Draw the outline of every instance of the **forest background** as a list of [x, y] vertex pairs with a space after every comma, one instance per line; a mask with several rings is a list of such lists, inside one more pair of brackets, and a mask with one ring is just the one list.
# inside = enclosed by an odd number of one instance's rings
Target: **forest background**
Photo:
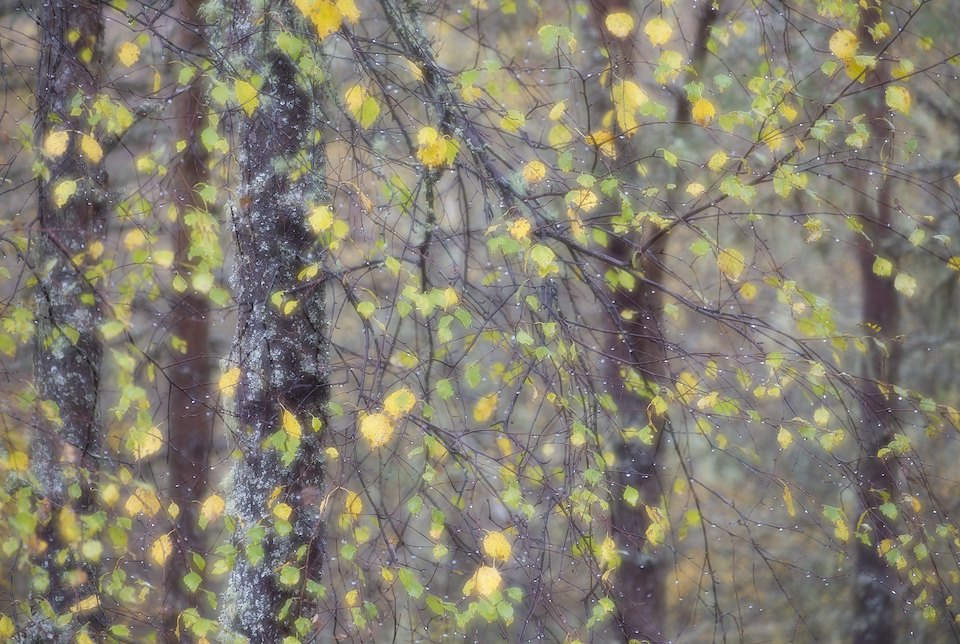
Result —
[[957, 641], [959, 412], [960, 114], [955, 0], [662, 1], [390, 0], [166, 0], [156, 3], [45, 0], [41, 3], [0, 2], [0, 204], [0, 505], [0, 640], [31, 642], [257, 641], [766, 641]]

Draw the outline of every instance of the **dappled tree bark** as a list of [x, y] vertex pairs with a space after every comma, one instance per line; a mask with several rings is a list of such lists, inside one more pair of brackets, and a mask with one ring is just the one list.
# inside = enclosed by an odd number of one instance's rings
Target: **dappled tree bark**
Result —
[[[323, 149], [313, 141], [311, 125], [318, 122], [312, 91], [300, 84], [295, 64], [274, 45], [277, 28], [295, 23], [294, 13], [283, 3], [243, 2], [235, 4], [229, 36], [234, 59], [247, 68], [236, 70], [237, 78], [263, 77], [255, 107], [247, 103], [237, 115], [237, 159], [240, 174], [233, 220], [237, 243], [236, 266], [233, 284], [239, 312], [233, 359], [242, 372], [237, 395], [236, 427], [241, 455], [232, 475], [228, 510], [238, 522], [235, 563], [222, 604], [226, 626], [258, 642], [277, 642], [296, 633], [296, 620], [314, 618], [315, 594], [323, 563], [323, 531], [316, 496], [324, 480], [319, 433], [313, 426], [321, 419], [328, 396], [328, 336], [322, 281], [298, 282], [302, 267], [323, 260], [317, 238], [308, 228], [305, 215], [309, 205], [329, 201], [321, 174], [324, 164]], [[292, 510], [276, 512], [281, 502]]]
[[[165, 629], [169, 634], [175, 631], [180, 613], [193, 604], [192, 593], [182, 580], [190, 571], [191, 553], [204, 551], [204, 539], [198, 523], [200, 504], [208, 492], [208, 474], [214, 415], [211, 411], [210, 383], [215, 365], [210, 349], [210, 307], [208, 297], [189, 288], [174, 301], [170, 316], [169, 333], [183, 342], [183, 351], [171, 350], [171, 366], [165, 371], [169, 379], [168, 420], [168, 461], [170, 497], [181, 509], [173, 525], [175, 546], [166, 570]], [[186, 222], [191, 211], [205, 212], [208, 206], [200, 196], [197, 186], [208, 181], [208, 156], [199, 135], [206, 124], [203, 75], [198, 73], [193, 81], [174, 98], [172, 107], [176, 138], [187, 144], [172, 171], [172, 192], [178, 215], [175, 231], [176, 272], [187, 277], [192, 273], [199, 258], [191, 254], [191, 228]], [[178, 0], [173, 7], [174, 29], [172, 40], [181, 51], [197, 57], [206, 51], [205, 33], [198, 15], [199, 0]]]
[[36, 132], [47, 153], [47, 173], [39, 180], [38, 231], [32, 252], [37, 276], [34, 357], [34, 380], [39, 400], [31, 459], [40, 497], [39, 517], [40, 553], [35, 562], [45, 571], [48, 587], [39, 594], [58, 616], [82, 606], [73, 622], [61, 627], [51, 620], [36, 624], [26, 637], [33, 641], [71, 641], [78, 624], [98, 632], [104, 625], [98, 602], [98, 571], [91, 558], [80, 557], [82, 540], [100, 538], [84, 529], [81, 520], [95, 511], [94, 488], [102, 455], [102, 437], [98, 408], [103, 347], [100, 331], [102, 301], [84, 274], [90, 244], [104, 237], [106, 225], [104, 198], [106, 176], [102, 164], [80, 154], [80, 133], [90, 132], [84, 114], [73, 112], [72, 103], [77, 94], [86, 102], [98, 92], [103, 30], [101, 2], [76, 3], [53, 0], [38, 5], [40, 52], [36, 92], [37, 104]]
[[[880, 644], [897, 641], [897, 609], [895, 603], [899, 582], [896, 571], [886, 563], [878, 548], [882, 539], [896, 539], [895, 523], [879, 511], [879, 505], [897, 498], [897, 462], [894, 457], [880, 458], [877, 451], [892, 440], [894, 417], [890, 403], [880, 384], [896, 382], [901, 347], [893, 337], [898, 334], [899, 315], [897, 294], [892, 277], [879, 277], [873, 270], [875, 257], [892, 251], [893, 198], [891, 180], [886, 167], [892, 155], [895, 134], [885, 106], [883, 86], [891, 81], [889, 62], [880, 59], [875, 70], [867, 70], [866, 84], [876, 85], [876, 89], [866, 93], [862, 102], [871, 137], [862, 162], [869, 167], [858, 168], [858, 210], [869, 240], [859, 236], [857, 249], [862, 281], [862, 314], [864, 323], [876, 325], [881, 336], [887, 339], [882, 347], [875, 342], [868, 342], [861, 399], [862, 417], [857, 433], [860, 455], [856, 469], [860, 508], [858, 514], [865, 513], [864, 522], [869, 529], [870, 540], [867, 544], [855, 539], [856, 571], [851, 641], [861, 644]], [[863, 10], [858, 38], [869, 48], [873, 42], [868, 29], [883, 19], [881, 6]], [[880, 48], [874, 45], [870, 53], [877, 54]]]

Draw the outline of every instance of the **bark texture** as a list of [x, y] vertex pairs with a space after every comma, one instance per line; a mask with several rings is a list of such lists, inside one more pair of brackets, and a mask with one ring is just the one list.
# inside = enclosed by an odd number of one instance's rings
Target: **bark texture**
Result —
[[[309, 587], [320, 579], [323, 551], [321, 517], [315, 499], [324, 481], [319, 433], [311, 429], [312, 418], [321, 418], [328, 395], [328, 334], [322, 282], [307, 284], [296, 281], [303, 266], [322, 261], [322, 248], [304, 220], [307, 206], [327, 201], [323, 172], [323, 149], [312, 141], [312, 124], [320, 122], [312, 91], [300, 85], [294, 63], [274, 46], [275, 30], [296, 20], [288, 6], [275, 2], [237, 2], [230, 32], [234, 61], [265, 79], [253, 114], [238, 113], [238, 161], [241, 178], [234, 220], [237, 248], [234, 287], [240, 311], [233, 355], [242, 372], [236, 398], [240, 459], [233, 473], [228, 509], [237, 520], [237, 555], [223, 602], [225, 625], [258, 642], [278, 642], [295, 632], [295, 621], [314, 618], [315, 603]], [[303, 430], [293, 461], [284, 464], [279, 451], [266, 446], [263, 441], [280, 430], [285, 412], [294, 414]], [[282, 501], [292, 508], [290, 533], [280, 534], [272, 508]], [[296, 583], [280, 584], [279, 573], [287, 565], [300, 571]], [[285, 312], [270, 300], [280, 291], [285, 301], [298, 300], [295, 310]]]
[[[84, 254], [91, 243], [104, 237], [106, 225], [104, 199], [106, 176], [102, 165], [81, 157], [78, 132], [90, 132], [84, 115], [72, 114], [72, 102], [78, 94], [86, 104], [98, 91], [103, 24], [102, 3], [50, 1], [38, 5], [40, 56], [36, 91], [37, 109], [36, 131], [42, 146], [51, 133], [69, 132], [69, 143], [61, 155], [56, 145], [48, 146], [48, 176], [40, 180], [38, 209], [39, 231], [32, 249], [37, 277], [34, 376], [38, 398], [47, 410], [36, 413], [31, 460], [40, 498], [38, 533], [46, 547], [34, 561], [46, 572], [48, 586], [39, 599], [60, 616], [98, 592], [98, 567], [78, 555], [84, 537], [80, 518], [95, 511], [94, 492], [103, 447], [98, 407], [103, 347], [99, 329], [102, 305], [92, 284], [85, 279]], [[100, 608], [78, 612], [76, 620], [62, 628], [49, 619], [32, 625], [26, 636], [29, 641], [68, 641], [79, 626], [98, 632], [105, 625]], [[56, 192], [64, 181], [76, 181], [76, 192], [65, 201]]]
[[[167, 565], [164, 622], [164, 630], [173, 638], [180, 613], [195, 604], [194, 595], [182, 580], [190, 571], [191, 554], [205, 551], [203, 534], [198, 525], [200, 505], [209, 492], [209, 463], [214, 415], [210, 408], [211, 382], [215, 366], [210, 347], [210, 305], [207, 297], [188, 288], [174, 303], [170, 315], [169, 333], [186, 343], [183, 352], [172, 352], [170, 365], [166, 370], [170, 386], [168, 404], [168, 462], [170, 497], [182, 509], [173, 526], [175, 547]], [[187, 222], [191, 217], [206, 213], [207, 205], [199, 195], [197, 186], [208, 181], [208, 155], [201, 142], [200, 133], [206, 124], [203, 74], [197, 74], [193, 81], [173, 99], [173, 114], [176, 139], [185, 141], [186, 145], [172, 172], [172, 191], [179, 217], [175, 231], [176, 271], [187, 278], [195, 269], [212, 270], [213, 266], [197, 266], [206, 259], [191, 250], [191, 235], [200, 235]], [[173, 7], [174, 29], [172, 40], [181, 51], [200, 57], [206, 52], [207, 44], [198, 11], [200, 0], [177, 0]]]
[[[870, 530], [870, 545], [855, 540], [856, 570], [851, 641], [860, 644], [883, 644], [897, 641], [897, 608], [894, 601], [900, 585], [896, 571], [886, 563], [877, 546], [882, 540], [896, 538], [894, 523], [877, 509], [888, 500], [897, 499], [897, 463], [894, 457], [880, 459], [877, 452], [893, 438], [894, 415], [879, 383], [896, 382], [900, 351], [898, 342], [888, 340], [884, 350], [871, 341], [868, 345], [861, 398], [862, 418], [857, 433], [860, 456], [856, 470], [860, 513], [866, 513], [864, 521]], [[869, 166], [860, 171], [858, 210], [871, 241], [861, 238], [858, 242], [858, 258], [862, 275], [863, 322], [877, 324], [883, 337], [892, 338], [898, 333], [899, 319], [898, 298], [892, 277], [878, 277], [873, 270], [875, 255], [886, 255], [892, 251], [893, 195], [886, 164], [891, 156], [895, 137], [885, 106], [883, 88], [891, 79], [889, 63], [881, 59], [875, 70], [867, 71], [866, 83], [878, 87], [865, 95], [863, 105], [872, 139], [862, 161]], [[859, 40], [869, 46], [874, 42], [867, 29], [883, 20], [882, 5], [862, 10]], [[879, 49], [875, 45], [870, 53], [877, 54]], [[878, 177], [875, 184], [870, 180], [872, 176]]]

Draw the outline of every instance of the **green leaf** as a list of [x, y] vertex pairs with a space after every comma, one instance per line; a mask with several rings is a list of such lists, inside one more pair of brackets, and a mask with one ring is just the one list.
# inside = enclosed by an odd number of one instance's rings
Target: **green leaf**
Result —
[[301, 574], [299, 568], [289, 565], [285, 565], [281, 568], [280, 575], [280, 584], [287, 586], [293, 586], [299, 582]]

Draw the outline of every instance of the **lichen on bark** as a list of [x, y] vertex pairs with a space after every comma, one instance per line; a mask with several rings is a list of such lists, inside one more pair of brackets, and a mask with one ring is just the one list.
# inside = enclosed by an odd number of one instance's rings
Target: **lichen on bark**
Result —
[[[304, 266], [322, 261], [324, 251], [304, 220], [308, 204], [328, 201], [323, 175], [325, 151], [310, 139], [311, 123], [318, 118], [315, 91], [299, 81], [296, 65], [273, 44], [277, 29], [298, 19], [287, 4], [242, 2], [235, 4], [229, 31], [232, 53], [246, 68], [243, 74], [262, 78], [257, 107], [248, 114], [238, 110], [236, 129], [240, 183], [232, 215], [237, 243], [236, 266], [232, 281], [239, 310], [232, 361], [242, 369], [237, 395], [236, 431], [240, 456], [229, 481], [228, 510], [237, 523], [237, 555], [222, 603], [225, 626], [255, 641], [276, 641], [310, 628], [323, 559], [323, 533], [320, 512], [312, 500], [323, 484], [321, 431], [314, 431], [314, 418], [324, 427], [324, 408], [328, 398], [328, 338], [323, 285], [303, 288], [296, 278]], [[301, 429], [294, 455], [284, 455], [264, 442], [280, 430], [284, 413], [294, 414]], [[277, 529], [278, 518], [271, 512], [280, 502], [292, 507], [289, 531]], [[273, 295], [288, 292], [298, 303], [292, 311], [276, 306]], [[300, 571], [295, 583], [282, 584], [278, 575], [286, 565]]]

